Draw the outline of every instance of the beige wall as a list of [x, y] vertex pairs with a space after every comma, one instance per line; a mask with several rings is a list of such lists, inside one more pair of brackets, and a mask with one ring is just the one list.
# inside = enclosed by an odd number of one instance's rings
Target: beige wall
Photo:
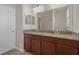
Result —
[[24, 30], [28, 30], [31, 29], [31, 24], [25, 24], [25, 15], [32, 15], [32, 10], [30, 5], [29, 4], [25, 4], [24, 6], [23, 4], [23, 28]]
[[[34, 13], [30, 4], [24, 4], [23, 7], [23, 29], [26, 30], [37, 29], [37, 23], [36, 14]], [[25, 24], [25, 15], [31, 15], [35, 16], [35, 24], [34, 25], [30, 24]]]
[[16, 47], [22, 49], [23, 49], [24, 44], [22, 43], [24, 43], [23, 36], [23, 16], [22, 9], [22, 5], [18, 4], [17, 6], [16, 4]]

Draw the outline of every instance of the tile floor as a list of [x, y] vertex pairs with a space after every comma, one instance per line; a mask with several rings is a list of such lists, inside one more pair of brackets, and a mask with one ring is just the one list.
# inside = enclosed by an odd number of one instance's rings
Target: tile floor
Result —
[[3, 55], [33, 55], [30, 53], [26, 52], [22, 52], [16, 49], [14, 49], [12, 50], [2, 54]]

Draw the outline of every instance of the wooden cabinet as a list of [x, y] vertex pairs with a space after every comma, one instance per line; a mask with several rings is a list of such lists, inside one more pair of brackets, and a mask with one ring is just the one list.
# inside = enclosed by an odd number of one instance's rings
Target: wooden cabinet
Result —
[[72, 55], [75, 54], [73, 55], [78, 54], [78, 49], [74, 47], [62, 44], [58, 44], [56, 48], [56, 53], [59, 55]]
[[47, 37], [41, 37], [41, 42], [42, 40], [41, 47], [41, 54], [44, 55], [54, 55], [55, 53], [55, 46], [53, 42], [51, 40], [50, 42], [51, 38]]
[[24, 47], [25, 51], [30, 52], [30, 35], [26, 34], [24, 34]]
[[74, 40], [65, 39], [61, 38], [56, 38], [56, 44], [55, 42], [56, 48], [56, 54], [59, 55], [73, 55], [77, 54], [75, 55], [79, 54], [79, 51], [78, 53], [79, 49], [78, 46], [79, 48], [79, 42]]
[[31, 38], [31, 53], [36, 54], [40, 54], [40, 37], [36, 35], [35, 37], [34, 34]]
[[38, 55], [78, 55], [79, 53], [79, 41], [66, 39], [62, 38], [52, 37], [43, 36], [39, 35], [29, 34], [25, 33], [24, 36], [24, 47], [25, 51], [27, 51], [33, 54]]

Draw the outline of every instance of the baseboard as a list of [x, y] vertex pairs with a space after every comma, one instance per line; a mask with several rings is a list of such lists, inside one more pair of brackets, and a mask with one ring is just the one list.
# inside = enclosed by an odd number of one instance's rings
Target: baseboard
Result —
[[26, 50], [16, 47], [16, 49], [22, 52], [24, 52]]

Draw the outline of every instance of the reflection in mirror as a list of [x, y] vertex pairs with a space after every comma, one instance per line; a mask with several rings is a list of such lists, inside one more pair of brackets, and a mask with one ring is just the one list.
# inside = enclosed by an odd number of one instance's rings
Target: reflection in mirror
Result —
[[67, 15], [66, 20], [66, 27], [68, 31], [73, 32], [73, 9], [72, 5], [68, 5], [70, 6], [67, 6], [67, 13], [66, 17]]
[[[35, 30], [39, 30], [39, 31], [45, 31], [45, 32], [48, 31], [48, 32], [72, 33], [73, 30], [73, 26], [72, 25], [73, 25], [73, 19], [72, 19], [72, 15], [73, 13], [72, 13], [72, 10], [73, 8], [72, 8], [72, 5], [67, 5], [62, 7], [54, 8], [53, 10], [52, 8], [46, 10], [45, 11], [44, 10], [40, 12], [37, 13], [35, 13], [32, 11], [33, 14], [32, 15], [29, 14], [29, 15], [27, 15], [25, 16], [25, 24], [27, 24], [30, 27], [31, 30], [34, 30], [35, 29]], [[48, 5], [49, 7], [50, 5]], [[35, 17], [37, 17], [37, 19]], [[35, 24], [36, 22], [37, 24]], [[35, 16], [35, 15], [37, 15]], [[41, 7], [40, 8], [41, 8]]]
[[32, 25], [35, 25], [35, 16], [32, 16]]
[[55, 17], [54, 22], [55, 20], [54, 26], [54, 30], [57, 31], [66, 31], [66, 14], [67, 8], [63, 7], [61, 8], [54, 9], [55, 16], [53, 17]]
[[27, 15], [25, 15], [25, 24], [28, 24], [28, 20], [29, 20]]
[[38, 15], [38, 22], [39, 26], [38, 27], [40, 31], [52, 31], [52, 10], [47, 11], [36, 14]]
[[72, 16], [72, 5], [68, 5], [63, 7], [62, 7], [50, 10], [38, 13], [37, 12], [38, 20], [38, 28], [40, 31], [44, 31], [55, 32], [59, 32], [65, 34], [69, 34], [67, 33], [72, 34], [73, 27], [72, 26], [72, 22], [73, 24], [72, 19], [73, 21]]
[[55, 21], [54, 26], [54, 31], [66, 34], [72, 34], [72, 29], [73, 31], [72, 24], [73, 23], [72, 20], [74, 19], [71, 18], [72, 14], [72, 8], [70, 4], [69, 6], [67, 6], [59, 8], [54, 9], [54, 23]]
[[35, 23], [35, 16], [29, 15], [25, 15], [25, 24], [30, 24], [34, 25]]

